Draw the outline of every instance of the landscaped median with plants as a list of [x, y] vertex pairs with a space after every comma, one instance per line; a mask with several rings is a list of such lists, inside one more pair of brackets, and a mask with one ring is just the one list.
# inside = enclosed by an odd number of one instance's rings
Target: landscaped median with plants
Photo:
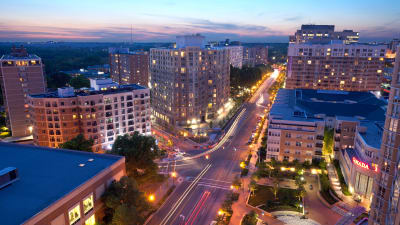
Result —
[[263, 210], [268, 212], [281, 211], [288, 211], [303, 212], [301, 207], [302, 202], [299, 191], [295, 189], [282, 188], [274, 186], [257, 185], [254, 192], [250, 197], [248, 201], [248, 204], [254, 207], [257, 207]]

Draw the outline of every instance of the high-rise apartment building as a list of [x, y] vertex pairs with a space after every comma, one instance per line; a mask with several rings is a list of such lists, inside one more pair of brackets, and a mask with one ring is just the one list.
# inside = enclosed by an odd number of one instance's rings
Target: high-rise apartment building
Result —
[[229, 49], [228, 50], [229, 54], [229, 62], [232, 67], [239, 68], [241, 69], [243, 64], [243, 46], [227, 46], [223, 48]]
[[332, 40], [342, 40], [346, 44], [357, 43], [359, 39], [359, 33], [352, 30], [335, 31], [335, 25], [302, 25], [300, 30], [296, 31], [295, 35], [289, 37], [290, 43], [306, 43], [310, 42], [319, 43], [326, 43]]
[[244, 47], [243, 50], [243, 65], [250, 66], [248, 67], [253, 67], [256, 65], [267, 64], [268, 62], [268, 47], [266, 46], [254, 46], [250, 47]]
[[397, 51], [394, 70], [392, 77], [391, 87], [383, 135], [379, 158], [378, 169], [378, 173], [375, 179], [373, 193], [373, 201], [372, 199], [369, 221], [369, 225], [394, 225], [400, 224], [400, 214], [399, 210], [400, 206], [400, 185], [399, 160], [400, 136], [399, 132], [400, 108], [399, 100], [400, 96], [400, 47], [397, 47]]
[[292, 89], [297, 88], [318, 89], [335, 90], [358, 91], [365, 91], [380, 90], [384, 67], [384, 59], [386, 51], [386, 45], [345, 44], [341, 41], [332, 41], [329, 43], [290, 43], [288, 50], [287, 76], [286, 87]]
[[133, 52], [129, 51], [129, 48], [110, 48], [109, 51], [110, 75], [113, 80], [114, 81], [122, 85], [127, 84], [138, 84], [142, 86], [148, 86], [149, 78], [149, 56], [148, 52]]
[[94, 139], [93, 151], [110, 150], [117, 136], [127, 134], [131, 134], [136, 131], [144, 135], [151, 135], [151, 127], [150, 116], [151, 114], [149, 89], [135, 84], [116, 86], [115, 82], [107, 85], [103, 82], [97, 82], [97, 90], [82, 91], [71, 88], [59, 88], [57, 92], [48, 93], [44, 94], [32, 95], [28, 97], [31, 118], [33, 126], [33, 133], [34, 143], [41, 146], [56, 147], [65, 142], [75, 137], [79, 134], [83, 134], [86, 139]]
[[388, 46], [389, 50], [393, 53], [395, 53], [398, 45], [400, 44], [400, 40], [399, 38], [395, 38], [391, 40]]
[[218, 115], [219, 110], [222, 110], [224, 106], [228, 101], [230, 90], [230, 79], [229, 54], [228, 49], [222, 48], [204, 48], [204, 36], [198, 35], [177, 36], [177, 41], [176, 48], [155, 48], [150, 50], [150, 65], [152, 100], [153, 114], [158, 124], [169, 127], [190, 127], [194, 129], [198, 128], [199, 124], [215, 119]]
[[3, 55], [0, 59], [0, 80], [4, 103], [7, 115], [7, 123], [12, 132], [12, 136], [17, 137], [29, 136], [32, 132], [32, 128], [30, 125], [27, 96], [31, 94], [46, 93], [46, 83], [44, 75], [44, 67], [41, 58], [35, 55], [27, 53], [26, 49], [21, 46], [20, 48], [12, 48], [11, 54], [7, 55]]

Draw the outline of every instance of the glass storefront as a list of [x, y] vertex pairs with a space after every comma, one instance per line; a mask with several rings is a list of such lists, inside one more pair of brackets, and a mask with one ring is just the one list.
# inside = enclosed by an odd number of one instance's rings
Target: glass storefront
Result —
[[356, 172], [355, 183], [354, 188], [356, 193], [365, 197], [369, 198], [371, 194], [372, 190], [373, 182], [374, 179], [373, 178], [358, 172], [357, 170]]

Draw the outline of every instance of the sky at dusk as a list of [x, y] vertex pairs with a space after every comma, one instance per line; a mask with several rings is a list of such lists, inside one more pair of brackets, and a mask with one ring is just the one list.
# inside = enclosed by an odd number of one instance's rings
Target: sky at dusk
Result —
[[394, 0], [295, 0], [235, 0], [185, 0], [181, 1], [163, 0], [61, 0], [18, 0], [1, 4], [0, 23], [0, 41], [46, 41], [50, 40], [75, 41], [110, 42], [130, 41], [131, 35], [131, 24], [133, 28], [133, 41], [138, 42], [158, 42], [173, 41], [175, 36], [181, 34], [202, 33], [210, 40], [222, 40], [226, 38], [247, 42], [288, 42], [288, 35], [294, 33], [303, 24], [335, 24], [337, 30], [350, 29], [360, 32], [361, 41], [384, 41], [400, 36], [400, 0]]

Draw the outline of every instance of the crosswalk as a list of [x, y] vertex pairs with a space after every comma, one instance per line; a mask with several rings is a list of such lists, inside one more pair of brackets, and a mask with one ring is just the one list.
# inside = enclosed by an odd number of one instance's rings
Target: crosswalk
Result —
[[[220, 180], [210, 179], [206, 178], [201, 178], [197, 184], [198, 186], [202, 186], [212, 188], [227, 190], [231, 190], [231, 182]], [[193, 181], [194, 178], [192, 177], [186, 177], [185, 181], [189, 182]]]

